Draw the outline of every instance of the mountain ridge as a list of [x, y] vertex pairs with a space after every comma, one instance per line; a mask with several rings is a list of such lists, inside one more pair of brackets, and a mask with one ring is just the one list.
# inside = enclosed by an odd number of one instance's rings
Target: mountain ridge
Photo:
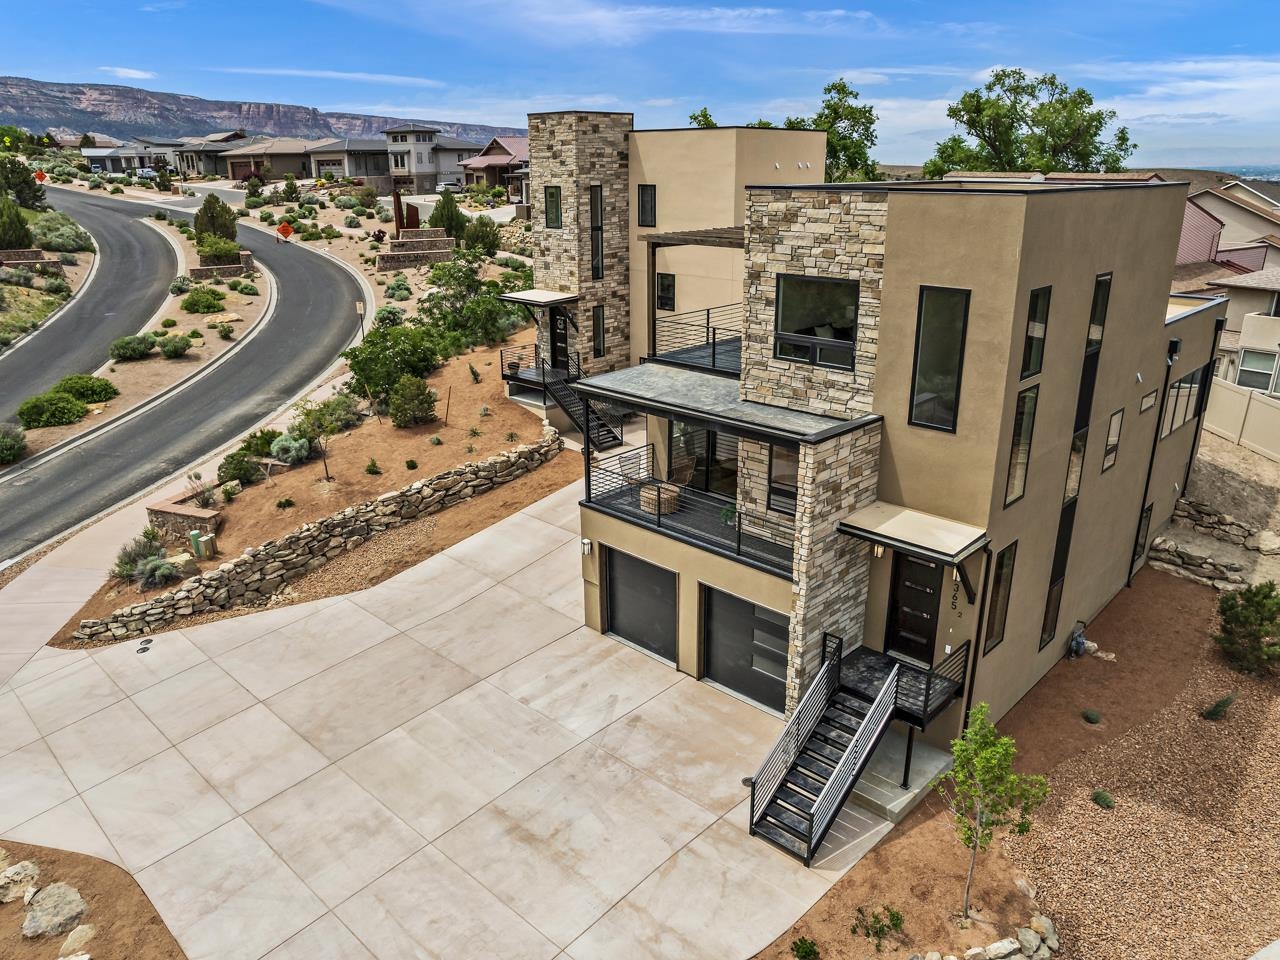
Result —
[[63, 136], [91, 131], [122, 139], [139, 136], [194, 136], [221, 130], [245, 129], [246, 133], [313, 138], [376, 138], [386, 127], [405, 122], [419, 122], [439, 128], [446, 135], [485, 144], [493, 136], [524, 135], [523, 128], [424, 119], [321, 111], [314, 107], [265, 101], [211, 100], [191, 95], [151, 91], [126, 85], [87, 83], [59, 83], [0, 75], [0, 124], [10, 124], [35, 132], [51, 131]]

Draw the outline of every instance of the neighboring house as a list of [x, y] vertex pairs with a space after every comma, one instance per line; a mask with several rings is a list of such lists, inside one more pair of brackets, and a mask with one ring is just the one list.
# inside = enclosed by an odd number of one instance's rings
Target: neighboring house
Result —
[[1222, 223], [1216, 260], [1233, 262], [1249, 270], [1267, 269], [1280, 266], [1280, 245], [1272, 239], [1280, 234], [1280, 206], [1264, 195], [1238, 182], [1232, 182], [1221, 188], [1210, 188], [1192, 195], [1190, 200]]
[[502, 136], [494, 138], [476, 155], [460, 164], [465, 169], [466, 184], [482, 184], [492, 187], [502, 186], [507, 189], [508, 195], [517, 202], [528, 202], [528, 191], [529, 137]]
[[[1168, 522], [1193, 460], [1224, 298], [1169, 295], [1186, 186], [1153, 182], [946, 181], [789, 185], [822, 175], [822, 144], [795, 131], [634, 131], [631, 115], [575, 112], [529, 116], [535, 289], [507, 296], [539, 317], [537, 351], [503, 356], [508, 382], [541, 377], [549, 396], [584, 427], [586, 482], [580, 517], [586, 621], [680, 670], [789, 717], [788, 729], [752, 786], [751, 829], [807, 861], [891, 721], [911, 735], [942, 745], [961, 731], [969, 704], [985, 700], [998, 720], [1066, 653], [1075, 622], [1094, 618], [1143, 563], [1151, 538]], [[613, 453], [624, 412], [638, 417], [625, 439], [642, 444]], [[721, 260], [734, 257], [742, 278], [735, 298]]]
[[1226, 327], [1222, 334], [1214, 367], [1214, 375], [1240, 386], [1269, 393], [1280, 393], [1280, 386], [1277, 382], [1277, 370], [1280, 357], [1280, 266], [1251, 273], [1216, 280], [1214, 285], [1226, 289], [1230, 296]]
[[386, 178], [389, 174], [389, 157], [385, 139], [345, 139], [323, 143], [308, 150], [311, 162], [311, 176], [332, 179], [347, 177], [371, 178], [376, 177]]
[[460, 164], [480, 150], [480, 145], [441, 134], [440, 129], [417, 123], [406, 123], [384, 131], [394, 186], [408, 193], [420, 194], [434, 192], [437, 183], [456, 179], [460, 174]]
[[236, 146], [222, 153], [221, 157], [226, 166], [228, 177], [233, 180], [244, 180], [267, 169], [273, 177], [278, 178], [290, 173], [297, 177], [310, 177], [312, 173], [310, 149], [338, 142], [332, 138], [316, 140], [282, 137], [262, 138], [248, 144]]
[[171, 169], [175, 167], [177, 151], [184, 144], [180, 140], [161, 138], [139, 138], [116, 146], [100, 146], [80, 148], [80, 154], [91, 164], [98, 164], [106, 173], [129, 173], [136, 170], [154, 166], [159, 158]]
[[[203, 176], [208, 175], [227, 176], [226, 164], [221, 158], [224, 153], [234, 148], [246, 145], [250, 142], [241, 131], [221, 131], [201, 137], [191, 137], [183, 138], [183, 144], [176, 149], [176, 167], [179, 173], [185, 176]], [[267, 138], [253, 138], [260, 141]]]

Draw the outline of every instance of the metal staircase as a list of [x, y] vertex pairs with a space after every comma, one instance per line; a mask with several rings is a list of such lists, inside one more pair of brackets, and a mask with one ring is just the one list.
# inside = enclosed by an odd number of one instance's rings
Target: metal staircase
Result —
[[593, 450], [607, 450], [623, 444], [621, 417], [610, 413], [595, 403], [577, 393], [571, 386], [571, 381], [581, 378], [581, 367], [576, 358], [571, 358], [569, 372], [552, 369], [545, 360], [540, 361], [544, 389], [555, 401], [579, 430], [585, 434], [588, 418], [590, 422], [590, 444]]
[[864, 770], [894, 716], [898, 690], [899, 668], [895, 664], [870, 704], [840, 685], [843, 640], [827, 633], [824, 637], [823, 662], [817, 676], [802, 698], [774, 748], [751, 782], [751, 832], [809, 865], [853, 787]]

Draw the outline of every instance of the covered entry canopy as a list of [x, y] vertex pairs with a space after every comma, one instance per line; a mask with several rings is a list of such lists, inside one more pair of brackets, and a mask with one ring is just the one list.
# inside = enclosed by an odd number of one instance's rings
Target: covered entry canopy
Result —
[[501, 294], [498, 298], [503, 301], [519, 304], [528, 307], [546, 307], [575, 302], [579, 299], [576, 294], [534, 288]]
[[887, 502], [879, 501], [858, 510], [837, 524], [839, 530], [854, 537], [910, 554], [955, 566], [989, 542], [986, 532], [981, 528]]

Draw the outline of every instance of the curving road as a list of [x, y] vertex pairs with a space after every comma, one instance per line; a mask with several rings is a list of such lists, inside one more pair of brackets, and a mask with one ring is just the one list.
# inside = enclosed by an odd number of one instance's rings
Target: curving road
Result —
[[123, 204], [105, 197], [50, 189], [49, 202], [87, 228], [98, 242], [101, 261], [93, 280], [51, 324], [0, 356], [0, 421], [15, 420], [16, 409], [23, 399], [46, 390], [64, 375], [94, 372], [106, 359], [106, 350], [112, 339], [136, 333], [164, 302], [170, 282], [179, 271], [173, 248], [159, 232], [144, 223], [150, 208], [135, 204]]
[[[15, 556], [121, 502], [233, 440], [302, 391], [332, 363], [358, 330], [354, 301], [365, 299], [359, 283], [343, 267], [296, 244], [279, 245], [263, 231], [240, 230], [240, 240], [277, 280], [276, 314], [247, 345], [209, 375], [166, 398], [163, 402], [54, 459], [0, 479], [0, 562]], [[148, 211], [133, 204], [95, 198], [92, 202]]]

